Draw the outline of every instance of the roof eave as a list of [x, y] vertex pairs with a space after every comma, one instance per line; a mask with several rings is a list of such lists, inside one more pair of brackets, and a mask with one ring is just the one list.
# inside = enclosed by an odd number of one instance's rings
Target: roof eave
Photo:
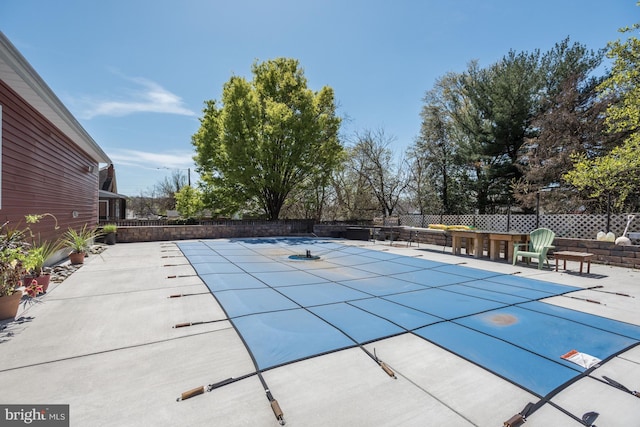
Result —
[[110, 158], [87, 132], [22, 55], [0, 30], [0, 78], [77, 145], [98, 163], [112, 163]]

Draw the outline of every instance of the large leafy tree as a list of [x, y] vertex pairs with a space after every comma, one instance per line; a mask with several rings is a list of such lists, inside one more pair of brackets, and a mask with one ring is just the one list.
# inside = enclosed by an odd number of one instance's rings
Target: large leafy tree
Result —
[[[594, 157], [603, 154], [620, 142], [620, 135], [616, 133], [606, 134], [604, 120], [606, 107], [615, 100], [612, 96], [602, 97], [597, 88], [604, 78], [594, 76], [594, 72], [602, 63], [603, 51], [594, 52], [579, 43], [569, 44], [569, 40], [565, 39], [544, 55], [541, 63], [545, 79], [545, 85], [540, 97], [540, 111], [531, 124], [536, 131], [522, 146], [519, 164], [523, 172], [522, 179], [514, 183], [514, 193], [516, 198], [524, 208], [533, 208], [536, 204], [536, 194], [542, 188], [554, 187], [564, 189], [567, 185], [561, 177], [572, 168], [572, 156], [581, 153]], [[569, 209], [576, 209], [584, 203], [581, 196], [574, 191], [548, 191], [542, 199], [546, 212], [565, 212]]]
[[506, 56], [488, 68], [479, 68], [477, 63], [471, 63], [468, 70], [462, 77], [462, 85], [471, 107], [468, 112], [476, 117], [464, 120], [465, 129], [474, 147], [474, 151], [477, 158], [475, 162], [477, 202], [477, 207], [480, 213], [486, 213], [492, 206], [510, 204], [511, 200], [511, 181], [521, 177], [521, 172], [518, 166], [518, 154], [526, 139], [531, 136], [531, 124], [538, 111], [538, 97], [543, 84], [540, 69], [540, 53], [536, 51], [532, 53], [510, 51]]
[[423, 202], [429, 201], [428, 205], [418, 204], [423, 213], [466, 213], [474, 198], [469, 189], [468, 170], [472, 163], [469, 153], [469, 147], [464, 126], [465, 121], [468, 117], [464, 94], [461, 89], [459, 75], [450, 73], [437, 80], [433, 89], [427, 92], [421, 114], [422, 122], [420, 134], [409, 151], [411, 177], [409, 189], [416, 194], [422, 194]]
[[270, 219], [277, 219], [284, 204], [293, 191], [320, 181], [339, 164], [343, 149], [338, 138], [340, 120], [336, 113], [333, 90], [326, 86], [317, 92], [311, 90], [297, 60], [286, 58], [280, 58], [254, 64], [252, 68], [253, 81], [235, 75], [224, 85], [221, 104], [213, 100], [207, 102], [198, 132], [191, 138], [196, 150], [195, 160], [206, 191], [208, 204], [215, 212], [231, 214], [240, 210], [249, 211], [259, 209]]
[[[614, 207], [621, 211], [628, 210], [632, 211], [640, 208], [640, 157], [638, 153], [640, 149], [640, 40], [632, 35], [624, 41], [617, 40], [609, 44], [607, 55], [614, 60], [610, 76], [599, 86], [604, 96], [619, 96], [619, 102], [612, 104], [607, 110], [606, 122], [609, 131], [627, 134], [624, 143], [603, 156], [591, 157], [586, 153], [576, 154], [574, 168], [565, 175], [565, 179], [582, 191], [586, 191], [591, 198], [601, 199], [605, 196], [613, 198]], [[631, 27], [621, 28], [621, 33], [628, 33], [640, 29], [640, 23]]]

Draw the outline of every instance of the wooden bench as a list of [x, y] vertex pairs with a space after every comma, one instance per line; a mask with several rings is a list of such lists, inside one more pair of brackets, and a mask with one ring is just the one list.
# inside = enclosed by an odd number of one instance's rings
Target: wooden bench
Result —
[[555, 259], [555, 270], [558, 271], [558, 261], [563, 259], [564, 263], [563, 269], [566, 270], [566, 262], [567, 260], [580, 262], [580, 275], [583, 271], [583, 265], [586, 260], [587, 264], [587, 274], [591, 273], [590, 272], [590, 268], [591, 258], [594, 254], [585, 252], [563, 251], [560, 251], [552, 253]]

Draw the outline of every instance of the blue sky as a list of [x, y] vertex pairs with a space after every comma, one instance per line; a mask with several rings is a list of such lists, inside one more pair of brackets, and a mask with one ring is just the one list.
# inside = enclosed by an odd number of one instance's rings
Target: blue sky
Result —
[[175, 169], [193, 168], [191, 137], [197, 130], [204, 100], [221, 98], [222, 86], [233, 75], [250, 77], [251, 63], [279, 57], [298, 58], [313, 91], [325, 85], [333, 87], [341, 116], [345, 117], [341, 133], [348, 137], [357, 131], [381, 129], [395, 139], [394, 148], [399, 155], [413, 142], [420, 129], [419, 114], [425, 92], [431, 89], [436, 79], [451, 71], [461, 73], [474, 58], [483, 66], [492, 64], [512, 49], [518, 51], [548, 50], [567, 37], [592, 49], [604, 48], [609, 41], [619, 38], [618, 28], [640, 21], [640, 9], [634, 0], [316, 0], [227, 0], [0, 0], [0, 28], [115, 163], [119, 193], [133, 196], [147, 191]]

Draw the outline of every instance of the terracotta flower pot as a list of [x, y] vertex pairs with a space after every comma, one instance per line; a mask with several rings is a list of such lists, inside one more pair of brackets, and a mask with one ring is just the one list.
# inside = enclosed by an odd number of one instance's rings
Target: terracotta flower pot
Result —
[[44, 273], [39, 276], [28, 275], [23, 278], [23, 284], [25, 288], [29, 286], [33, 280], [37, 280], [36, 281], [41, 287], [42, 285], [43, 293], [46, 292], [49, 286], [50, 282], [51, 275], [48, 273]]
[[84, 259], [86, 254], [84, 252], [80, 253], [76, 252], [69, 253], [69, 257], [71, 264], [82, 264], [84, 263]]
[[46, 292], [48, 288], [50, 283], [51, 275], [48, 273], [44, 273], [37, 277], [36, 276], [36, 280], [43, 288], [43, 292]]
[[4, 320], [12, 318], [15, 318], [19, 307], [22, 296], [22, 291], [15, 291], [12, 295], [0, 297], [0, 320]]

